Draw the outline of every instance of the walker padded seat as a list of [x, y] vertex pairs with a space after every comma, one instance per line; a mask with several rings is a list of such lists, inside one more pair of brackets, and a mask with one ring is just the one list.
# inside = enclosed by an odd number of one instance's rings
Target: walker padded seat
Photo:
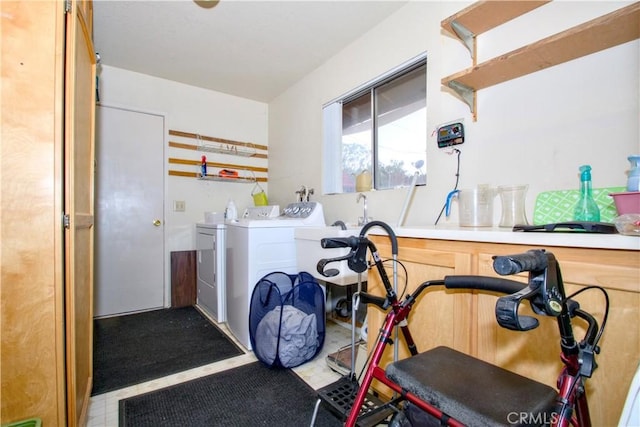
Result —
[[548, 386], [446, 347], [437, 347], [418, 355], [389, 364], [386, 369], [386, 375], [405, 389], [438, 408], [448, 415], [468, 425], [474, 426], [502, 426], [543, 425], [551, 421], [557, 395], [557, 391]]

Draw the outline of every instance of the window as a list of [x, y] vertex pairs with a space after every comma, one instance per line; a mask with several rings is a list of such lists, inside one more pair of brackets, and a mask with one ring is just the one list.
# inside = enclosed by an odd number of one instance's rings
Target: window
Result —
[[325, 193], [347, 193], [356, 191], [356, 176], [366, 169], [373, 175], [373, 188], [380, 190], [409, 186], [417, 171], [417, 185], [426, 184], [426, 173], [423, 166], [426, 162], [427, 127], [426, 122], [426, 56], [422, 55], [408, 63], [324, 106], [324, 150], [325, 162], [324, 187]]

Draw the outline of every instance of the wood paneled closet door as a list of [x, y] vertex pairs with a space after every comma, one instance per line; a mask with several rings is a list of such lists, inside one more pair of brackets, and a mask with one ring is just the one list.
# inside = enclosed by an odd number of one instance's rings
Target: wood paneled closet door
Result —
[[44, 1], [0, 1], [2, 71], [0, 129], [0, 208], [0, 279], [0, 425], [35, 417], [41, 418], [45, 427], [85, 426], [92, 378], [93, 204], [93, 143], [95, 100], [95, 57], [91, 40], [92, 2], [48, 0]]
[[67, 410], [67, 423], [70, 427], [85, 424], [92, 386], [93, 307], [94, 165], [94, 142], [96, 59], [91, 36], [92, 5], [90, 1], [72, 1], [66, 23], [65, 78], [65, 148], [64, 152], [65, 208], [66, 217], [65, 230], [65, 298]]

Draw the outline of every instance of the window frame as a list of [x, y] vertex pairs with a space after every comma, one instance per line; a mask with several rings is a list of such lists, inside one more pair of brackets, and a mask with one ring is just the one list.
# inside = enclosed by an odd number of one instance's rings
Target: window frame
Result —
[[[323, 174], [323, 194], [343, 194], [352, 192], [344, 190], [342, 180], [336, 176], [343, 172], [342, 149], [343, 126], [342, 119], [343, 105], [366, 94], [370, 96], [371, 103], [372, 137], [371, 153], [373, 188], [378, 189], [379, 177], [380, 172], [378, 167], [379, 147], [376, 103], [376, 90], [386, 84], [402, 77], [422, 67], [425, 67], [425, 84], [426, 86], [427, 60], [427, 52], [422, 53], [375, 78], [338, 97], [323, 105], [323, 157], [324, 161]], [[335, 163], [340, 164], [339, 172], [332, 167]], [[425, 161], [426, 159], [427, 143], [425, 139]]]

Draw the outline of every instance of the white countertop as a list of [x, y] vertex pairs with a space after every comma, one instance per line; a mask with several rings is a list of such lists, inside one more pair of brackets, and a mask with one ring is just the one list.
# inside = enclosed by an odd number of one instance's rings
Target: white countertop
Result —
[[[393, 227], [397, 237], [423, 238], [445, 240], [515, 244], [573, 247], [609, 249], [640, 250], [640, 236], [628, 236], [617, 234], [600, 234], [576, 232], [513, 232], [510, 228], [488, 227], [471, 227], [441, 226], [403, 227]], [[385, 230], [375, 227], [368, 231], [372, 234], [386, 234]]]

